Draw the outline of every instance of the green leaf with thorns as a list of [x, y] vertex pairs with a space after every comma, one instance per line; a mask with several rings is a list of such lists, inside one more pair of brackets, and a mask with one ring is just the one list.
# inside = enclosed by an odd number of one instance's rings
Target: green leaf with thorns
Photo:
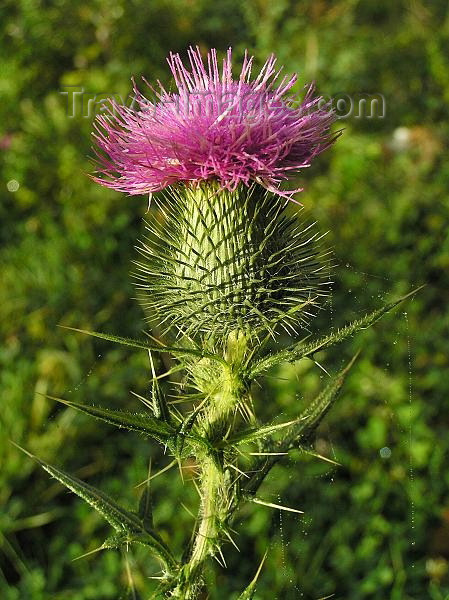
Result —
[[164, 421], [157, 419], [146, 413], [136, 413], [128, 411], [110, 409], [102, 407], [79, 403], [47, 395], [46, 397], [79, 411], [116, 426], [141, 433], [153, 438], [163, 444], [168, 443], [170, 439], [176, 434], [176, 429]]
[[164, 421], [151, 416], [146, 413], [136, 413], [128, 411], [116, 410], [70, 401], [56, 397], [46, 395], [46, 397], [112, 425], [141, 433], [156, 440], [165, 445], [169, 446], [179, 457], [191, 454], [192, 449], [190, 445], [186, 446], [186, 441], [194, 445], [199, 446], [208, 451], [213, 451], [212, 447], [207, 439], [198, 434], [183, 430], [184, 422], [180, 427], [176, 428], [172, 425]]
[[288, 422], [278, 424], [274, 424], [247, 429], [237, 433], [228, 438], [221, 443], [220, 446], [225, 448], [229, 447], [238, 446], [242, 444], [260, 441], [267, 437], [285, 429], [293, 427], [298, 424], [302, 417]]
[[326, 414], [331, 408], [335, 402], [342, 388], [346, 378], [350, 370], [354, 364], [359, 354], [359, 351], [351, 360], [328, 384], [325, 388], [300, 416], [297, 423], [288, 431], [280, 443], [283, 452], [289, 449], [297, 442], [305, 443], [315, 431]]
[[175, 569], [177, 565], [176, 561], [167, 546], [156, 532], [145, 528], [141, 519], [136, 514], [125, 509], [119, 505], [105, 493], [58, 468], [51, 465], [40, 459], [20, 446], [14, 443], [14, 445], [40, 465], [45, 470], [62, 484], [94, 508], [116, 531], [121, 536], [126, 535], [126, 541], [139, 543], [150, 547], [155, 555], [159, 558], [168, 571]]
[[252, 467], [255, 472], [243, 487], [242, 493], [245, 497], [248, 493], [252, 497], [256, 492], [273, 466], [287, 453], [293, 448], [307, 442], [315, 431], [321, 421], [337, 399], [346, 378], [358, 355], [357, 353], [353, 358], [328, 384], [325, 388], [312, 402], [299, 417], [296, 424], [289, 428], [282, 439], [275, 443], [267, 443], [264, 447], [267, 455], [258, 459]]
[[141, 349], [162, 353], [170, 353], [177, 357], [185, 356], [186, 357], [207, 358], [223, 363], [225, 362], [221, 357], [215, 354], [192, 348], [172, 347], [161, 345], [158, 346], [149, 344], [145, 341], [132, 339], [132, 338], [117, 336], [109, 333], [97, 332], [59, 325], [59, 327], [101, 339], [107, 340], [112, 342], [131, 347]]
[[425, 286], [421, 286], [416, 289], [396, 300], [391, 302], [359, 319], [355, 320], [337, 331], [328, 335], [312, 341], [306, 344], [302, 343], [292, 345], [276, 353], [270, 355], [258, 361], [250, 368], [248, 376], [253, 378], [272, 367], [285, 362], [292, 362], [312, 356], [316, 353], [342, 341], [350, 337], [357, 332], [371, 326], [385, 314], [407, 299], [415, 294]]

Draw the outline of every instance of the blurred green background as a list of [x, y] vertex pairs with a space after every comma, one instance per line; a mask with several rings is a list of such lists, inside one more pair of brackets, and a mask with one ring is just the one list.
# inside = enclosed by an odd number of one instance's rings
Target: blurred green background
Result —
[[[168, 463], [154, 443], [87, 419], [44, 398], [43, 393], [116, 407], [139, 407], [130, 390], [145, 394], [149, 374], [146, 355], [63, 330], [59, 324], [137, 337], [145, 325], [129, 276], [136, 238], [141, 234], [147, 199], [122, 195], [97, 186], [88, 179], [92, 117], [83, 116], [81, 108], [69, 119], [63, 87], [76, 86], [91, 94], [129, 94], [131, 75], [169, 81], [165, 57], [170, 50], [183, 52], [190, 43], [223, 51], [232, 44], [239, 59], [247, 46], [260, 64], [274, 51], [288, 72], [298, 71], [303, 82], [316, 80], [321, 94], [382, 93], [386, 101], [386, 118], [347, 118], [338, 123], [346, 130], [335, 146], [301, 177], [306, 218], [317, 220], [336, 256], [333, 302], [312, 327], [336, 326], [423, 282], [429, 285], [415, 298], [368, 331], [323, 356], [321, 362], [333, 372], [358, 348], [364, 350], [339, 402], [320, 429], [314, 444], [317, 451], [341, 463], [341, 468], [299, 454], [275, 468], [261, 493], [266, 499], [303, 509], [304, 517], [252, 506], [242, 511], [236, 524], [241, 555], [226, 547], [227, 572], [218, 566], [211, 571], [212, 599], [233, 599], [247, 584], [267, 546], [270, 550], [257, 592], [257, 600], [314, 600], [329, 596], [343, 600], [449, 599], [448, 338], [448, 190], [449, 18], [448, 1], [324, 0], [287, 1], [193, 0], [74, 0], [5, 0], [1, 6], [0, 145], [1, 149], [0, 212], [0, 425], [0, 597], [4, 600], [96, 600], [151, 596], [151, 579], [159, 567], [143, 552], [103, 552], [72, 563], [76, 557], [101, 545], [108, 529], [101, 519], [7, 442], [11, 439], [132, 505], [139, 496], [134, 486], [145, 478], [150, 455], [157, 468]], [[180, 550], [194, 521], [179, 503], [195, 509], [197, 500], [193, 486], [172, 471], [154, 480], [155, 517], [164, 534]], [[266, 380], [274, 402], [258, 404], [259, 415], [294, 415], [323, 382], [323, 373], [310, 362], [280, 369], [279, 378]], [[132, 579], [136, 595], [128, 590]]]

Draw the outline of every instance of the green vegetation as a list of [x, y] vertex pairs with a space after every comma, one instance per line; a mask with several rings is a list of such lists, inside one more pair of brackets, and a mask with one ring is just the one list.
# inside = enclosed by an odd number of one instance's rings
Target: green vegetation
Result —
[[[151, 595], [151, 576], [158, 575], [158, 562], [148, 561], [146, 550], [100, 552], [76, 561], [72, 560], [101, 546], [108, 532], [105, 523], [74, 495], [70, 495], [8, 440], [100, 488], [129, 508], [136, 506], [151, 458], [153, 471], [170, 464], [155, 445], [139, 434], [120, 431], [45, 397], [46, 393], [73, 403], [88, 402], [114, 409], [141, 410], [141, 404], [131, 391], [145, 396], [150, 376], [147, 353], [63, 329], [59, 325], [141, 338], [145, 323], [129, 274], [147, 205], [145, 198], [125, 196], [96, 186], [88, 179], [92, 117], [84, 116], [80, 102], [72, 119], [67, 115], [67, 87], [94, 95], [129, 94], [132, 75], [168, 81], [165, 54], [197, 42], [203, 47], [250, 49], [261, 63], [274, 51], [287, 72], [298, 71], [304, 81], [316, 80], [323, 95], [381, 93], [387, 102], [385, 119], [351, 117], [340, 122], [345, 131], [333, 149], [301, 178], [306, 217], [317, 221], [336, 257], [332, 303], [312, 324], [312, 332], [330, 325], [336, 328], [379, 307], [380, 299], [391, 300], [426, 282], [426, 288], [367, 331], [317, 356], [324, 369], [336, 374], [358, 350], [362, 351], [338, 401], [314, 439], [314, 452], [338, 462], [340, 467], [299, 451], [275, 467], [263, 486], [264, 500], [304, 510], [304, 516], [249, 504], [238, 516], [239, 550], [226, 556], [230, 577], [218, 566], [208, 575], [217, 600], [235, 598], [255, 575], [255, 567], [269, 550], [258, 580], [255, 599], [315, 600], [335, 593], [335, 599], [445, 600], [449, 595], [449, 526], [447, 400], [449, 394], [447, 294], [449, 283], [448, 201], [449, 165], [446, 150], [449, 134], [449, 14], [446, 2], [317, 0], [267, 2], [153, 0], [132, 2], [7, 0], [2, 5], [0, 139], [2, 151], [0, 221], [0, 383], [2, 406], [0, 414], [0, 596], [6, 600], [73, 600], [133, 598], [129, 582], [143, 599]], [[188, 511], [197, 505], [197, 494], [186, 469], [183, 482], [174, 469], [152, 480], [154, 522], [180, 553], [193, 523]], [[283, 422], [292, 419], [324, 384], [327, 374], [310, 360], [279, 367], [267, 381], [277, 402], [259, 398], [258, 409], [267, 420], [281, 413]], [[290, 383], [298, 378], [302, 394]]]

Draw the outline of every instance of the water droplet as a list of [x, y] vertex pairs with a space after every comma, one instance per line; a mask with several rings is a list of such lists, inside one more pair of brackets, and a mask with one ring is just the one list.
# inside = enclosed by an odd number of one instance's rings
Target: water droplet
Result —
[[9, 192], [17, 192], [20, 187], [20, 183], [17, 180], [13, 179], [9, 181], [8, 181], [6, 186]]
[[384, 447], [379, 450], [379, 453], [381, 457], [381, 458], [386, 459], [390, 458], [392, 453], [390, 448], [388, 447]]

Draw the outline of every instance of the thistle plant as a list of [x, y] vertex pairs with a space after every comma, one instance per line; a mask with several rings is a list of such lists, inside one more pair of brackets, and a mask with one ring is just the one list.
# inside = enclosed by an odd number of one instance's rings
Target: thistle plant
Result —
[[[329, 292], [330, 261], [316, 227], [286, 210], [297, 190], [279, 187], [334, 143], [339, 133], [331, 130], [336, 116], [309, 85], [300, 103], [290, 96], [297, 76], [281, 77], [271, 56], [255, 78], [251, 78], [252, 58], [245, 56], [239, 78], [233, 79], [230, 49], [220, 69], [214, 49], [204, 62], [198, 49], [190, 49], [188, 69], [177, 54], [167, 59], [178, 91], [174, 93], [147, 84], [155, 97], [151, 102], [135, 87], [137, 109], [110, 103], [108, 114], [97, 117], [94, 136], [99, 164], [94, 179], [101, 184], [132, 195], [157, 193], [147, 220], [145, 237], [138, 241], [134, 275], [138, 294], [154, 336], [138, 341], [99, 332], [83, 332], [150, 353], [150, 390], [142, 412], [121, 411], [54, 398], [65, 405], [112, 424], [139, 433], [163, 446], [176, 462], [194, 461], [200, 499], [194, 533], [186, 532], [186, 551], [179, 557], [153, 523], [151, 493], [147, 487], [135, 512], [127, 511], [101, 491], [34, 457], [49, 473], [95, 508], [110, 524], [115, 532], [104, 542], [102, 549], [126, 548], [131, 544], [142, 544], [160, 561], [162, 572], [158, 589], [152, 597], [194, 600], [205, 592], [205, 570], [212, 557], [225, 565], [224, 552], [237, 551], [233, 528], [234, 517], [244, 503], [264, 504], [274, 510], [300, 510], [264, 501], [263, 482], [269, 471], [295, 447], [308, 451], [316, 428], [335, 401], [355, 358], [328, 380], [321, 393], [292, 421], [261, 422], [252, 390], [256, 379], [263, 390], [263, 375], [281, 363], [304, 360], [366, 328], [408, 296], [398, 299], [329, 334], [309, 335], [314, 314], [324, 306]], [[180, 397], [188, 408], [180, 410], [165, 397], [159, 380], [176, 372], [181, 376]], [[173, 365], [166, 373], [156, 373], [154, 357], [159, 353], [172, 354]], [[260, 569], [241, 595], [241, 600], [253, 598]], [[290, 345], [282, 344], [283, 333], [291, 337]]]

